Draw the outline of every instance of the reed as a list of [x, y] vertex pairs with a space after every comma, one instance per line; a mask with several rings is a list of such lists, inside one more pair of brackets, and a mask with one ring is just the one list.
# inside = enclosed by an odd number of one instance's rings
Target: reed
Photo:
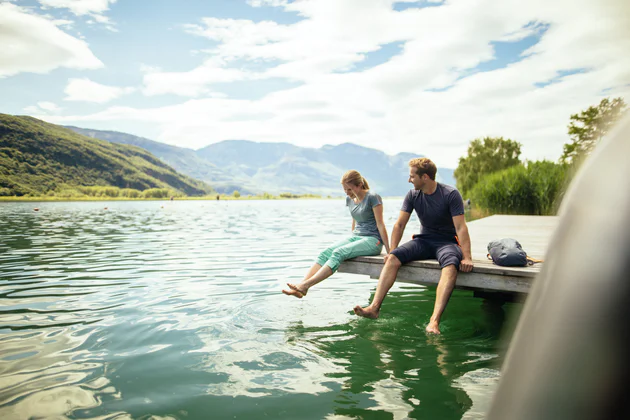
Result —
[[559, 164], [549, 161], [536, 161], [514, 166], [510, 168], [483, 176], [475, 186], [471, 194], [473, 202], [477, 206], [491, 213], [510, 214], [545, 215], [552, 215], [556, 214], [570, 178], [570, 167], [565, 164]]

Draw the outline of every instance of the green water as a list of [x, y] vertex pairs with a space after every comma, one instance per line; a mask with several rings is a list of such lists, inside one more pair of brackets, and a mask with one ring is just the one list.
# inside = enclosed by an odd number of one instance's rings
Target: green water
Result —
[[[306, 298], [299, 300], [279, 293], [285, 282], [300, 280], [320, 250], [349, 232], [351, 223], [341, 200], [302, 201], [13, 203], [0, 203], [0, 419], [54, 418], [301, 419], [468, 419], [483, 418], [495, 387], [507, 341], [521, 305], [492, 306], [464, 291], [454, 293], [443, 320], [441, 337], [427, 336], [423, 331], [433, 306], [435, 290], [397, 282], [385, 302], [379, 319], [375, 321], [354, 317], [351, 307], [369, 302], [377, 282], [361, 275], [337, 274], [311, 290]], [[390, 231], [401, 200], [385, 200], [385, 219]], [[407, 228], [406, 237], [419, 228], [416, 220]]]

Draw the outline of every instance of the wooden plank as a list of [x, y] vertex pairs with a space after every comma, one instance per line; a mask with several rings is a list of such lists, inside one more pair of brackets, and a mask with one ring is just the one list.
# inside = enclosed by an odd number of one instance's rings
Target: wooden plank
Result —
[[[527, 277], [532, 278], [536, 276], [540, 269], [540, 264], [527, 267], [506, 267], [498, 266], [487, 260], [474, 260], [474, 264], [473, 273], [479, 273], [492, 274], [505, 276], [518, 277]], [[405, 265], [405, 267], [412, 267], [437, 270], [441, 270], [437, 260], [431, 259], [433, 260], [414, 261]], [[349, 261], [362, 263], [377, 264], [383, 265], [383, 255], [378, 256], [364, 257], [357, 257]]]
[[546, 254], [547, 247], [558, 222], [558, 216], [539, 216], [496, 215], [473, 221], [468, 223], [469, 232], [471, 237], [473, 260], [485, 260], [487, 252], [487, 245], [490, 241], [507, 237], [515, 239], [519, 241], [528, 255], [534, 258], [543, 259]]
[[[499, 291], [513, 293], [528, 293], [533, 280], [540, 270], [541, 264], [528, 267], [502, 267], [494, 264], [486, 258], [487, 250], [487, 243], [493, 240], [510, 237], [518, 240], [529, 255], [535, 258], [544, 258], [550, 238], [559, 220], [554, 216], [516, 216], [496, 215], [468, 223], [472, 244], [473, 261], [475, 265], [471, 273], [459, 273], [456, 287], [465, 289]], [[401, 281], [427, 285], [437, 285], [440, 275], [440, 268], [437, 260], [413, 261], [399, 269], [397, 280]], [[383, 266], [382, 256], [360, 257], [342, 263], [339, 272], [367, 275], [377, 279]]]
[[[485, 273], [474, 272], [468, 273], [459, 273], [456, 285], [457, 288], [491, 290], [519, 293], [528, 293], [532, 283], [534, 276], [512, 276], [501, 274]], [[441, 271], [438, 265], [434, 267], [419, 267], [412, 264], [404, 265], [400, 270], [397, 277], [397, 281], [407, 282], [432, 286], [437, 285], [440, 277]], [[350, 260], [343, 262], [338, 271], [342, 272], [367, 275], [373, 278], [378, 278], [383, 267], [382, 258], [380, 262], [375, 263]]]

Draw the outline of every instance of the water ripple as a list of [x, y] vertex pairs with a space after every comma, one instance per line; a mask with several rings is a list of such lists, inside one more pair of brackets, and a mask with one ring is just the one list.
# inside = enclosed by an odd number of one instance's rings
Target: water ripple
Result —
[[[356, 318], [350, 310], [355, 304], [368, 302], [376, 281], [361, 276], [338, 274], [314, 288], [303, 301], [279, 294], [285, 282], [300, 280], [319, 251], [349, 233], [351, 223], [341, 200], [304, 201], [37, 203], [40, 212], [32, 212], [33, 203], [0, 203], [0, 419], [42, 418], [207, 418], [207, 412], [218, 418], [358, 418], [378, 416], [404, 418], [477, 418], [497, 379], [496, 366], [501, 359], [499, 333], [503, 317], [502, 308], [491, 313], [463, 291], [452, 299], [444, 325], [445, 337], [430, 339], [422, 332], [433, 303], [434, 291], [411, 285], [395, 285], [387, 299], [381, 320], [373, 321]], [[385, 200], [385, 218], [390, 229], [398, 212], [400, 200]], [[408, 233], [419, 228], [415, 219], [408, 228]]]

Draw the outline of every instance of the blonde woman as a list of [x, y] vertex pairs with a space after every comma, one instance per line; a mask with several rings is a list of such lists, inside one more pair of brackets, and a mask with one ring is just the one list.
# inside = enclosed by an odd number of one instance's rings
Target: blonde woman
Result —
[[305, 296], [311, 287], [331, 276], [343, 261], [359, 256], [379, 255], [385, 245], [386, 252], [389, 253], [389, 240], [383, 218], [383, 208], [381, 196], [369, 190], [368, 182], [356, 170], [350, 170], [343, 175], [341, 183], [346, 194], [346, 204], [352, 217], [352, 235], [340, 242], [335, 244], [320, 253], [315, 263], [310, 269], [302, 282], [298, 284], [287, 283], [289, 289], [281, 290], [285, 294], [301, 298]]

